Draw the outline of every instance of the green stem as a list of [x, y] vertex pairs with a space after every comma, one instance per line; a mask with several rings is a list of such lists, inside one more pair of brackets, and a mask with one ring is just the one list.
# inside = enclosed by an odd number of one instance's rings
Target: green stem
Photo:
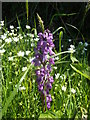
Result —
[[28, 18], [29, 14], [28, 5], [28, 0], [26, 0], [26, 6], [27, 18], [27, 25], [28, 23]]

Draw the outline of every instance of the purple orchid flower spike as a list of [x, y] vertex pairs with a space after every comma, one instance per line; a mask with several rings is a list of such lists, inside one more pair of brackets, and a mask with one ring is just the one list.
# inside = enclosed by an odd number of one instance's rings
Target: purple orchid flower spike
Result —
[[52, 85], [54, 81], [52, 76], [50, 76], [50, 73], [52, 69], [51, 65], [54, 65], [54, 58], [49, 58], [46, 56], [51, 56], [55, 54], [53, 51], [54, 46], [53, 41], [53, 34], [47, 29], [43, 32], [45, 33], [41, 33], [41, 32], [38, 34], [39, 38], [39, 40], [37, 44], [37, 46], [34, 51], [35, 51], [35, 55], [34, 64], [35, 66], [39, 66], [39, 69], [36, 70], [37, 81], [39, 93], [40, 91], [42, 96], [43, 95], [44, 100], [43, 101], [45, 105], [45, 96], [46, 98], [47, 108], [50, 109], [50, 102], [52, 101], [51, 94], [50, 96], [49, 91], [52, 87]]

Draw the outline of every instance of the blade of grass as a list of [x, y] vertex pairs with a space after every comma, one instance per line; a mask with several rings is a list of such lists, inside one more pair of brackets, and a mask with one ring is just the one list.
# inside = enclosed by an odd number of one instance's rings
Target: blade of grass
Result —
[[58, 28], [52, 33], [53, 35], [61, 29], [63, 29], [65, 33], [65, 30], [64, 27], [60, 27]]
[[[63, 35], [63, 31], [60, 31], [59, 36], [59, 52], [61, 52], [61, 43]], [[61, 60], [61, 55], [59, 57]]]
[[63, 51], [65, 52], [61, 52], [49, 57], [50, 58], [52, 58], [58, 56], [62, 54], [69, 53], [73, 52], [71, 51]]
[[17, 17], [17, 21], [20, 28], [19, 31], [20, 34], [23, 33], [20, 23], [20, 22], [18, 18], [18, 15]]
[[26, 7], [27, 19], [27, 25], [28, 23], [28, 18], [29, 14], [28, 5], [28, 0], [26, 0]]
[[85, 42], [85, 39], [83, 35], [78, 28], [70, 24], [66, 23], [67, 25], [77, 30], [81, 35], [84, 42]]
[[18, 84], [17, 85], [16, 89], [15, 87], [14, 89], [11, 93], [9, 97], [8, 97], [6, 102], [2, 110], [2, 116], [5, 115], [3, 114], [7, 112], [7, 108], [8, 108], [11, 102], [14, 98], [17, 93], [17, 89], [18, 90], [20, 85], [24, 79], [28, 72], [31, 66], [31, 63], [28, 68], [24, 74], [21, 78]]
[[69, 62], [71, 61], [62, 61], [60, 62], [55, 62], [55, 66], [57, 64], [60, 64]]
[[90, 80], [90, 76], [88, 76], [88, 75], [83, 73], [77, 69], [77, 68], [70, 64], [71, 68], [76, 71], [76, 72], [80, 74], [86, 78]]
[[78, 14], [76, 13], [73, 13], [69, 14], [54, 14], [51, 19], [49, 26], [51, 26], [53, 19], [58, 16], [70, 16]]

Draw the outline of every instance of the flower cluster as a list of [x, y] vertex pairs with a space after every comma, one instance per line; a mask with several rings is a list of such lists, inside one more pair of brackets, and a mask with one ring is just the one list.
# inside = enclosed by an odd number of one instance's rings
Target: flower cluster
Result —
[[70, 48], [68, 48], [69, 52], [70, 50], [72, 54], [73, 53], [75, 52], [75, 46], [74, 45], [70, 45]]
[[52, 49], [54, 48], [53, 40], [52, 42], [53, 36], [52, 34], [48, 29], [43, 32], [45, 33], [39, 33], [38, 35], [40, 39], [37, 44], [37, 47], [35, 49], [35, 57], [34, 62], [35, 66], [39, 66], [39, 67], [36, 71], [37, 78], [38, 88], [40, 92], [44, 99], [43, 100], [43, 101], [45, 105], [45, 101], [46, 99], [47, 107], [49, 110], [50, 108], [50, 103], [52, 100], [50, 93], [49, 95], [49, 91], [52, 87], [52, 84], [54, 81], [52, 76], [50, 76], [51, 69], [51, 65], [54, 64], [54, 58], [51, 58], [49, 57], [55, 54]]

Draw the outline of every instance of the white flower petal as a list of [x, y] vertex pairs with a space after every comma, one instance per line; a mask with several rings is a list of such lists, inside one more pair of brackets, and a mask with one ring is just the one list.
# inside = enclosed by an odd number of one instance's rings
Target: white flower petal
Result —
[[9, 62], [10, 61], [13, 61], [13, 57], [8, 57]]
[[60, 73], [56, 73], [58, 74], [55, 74], [55, 79], [58, 79], [60, 75]]
[[26, 55], [28, 56], [31, 51], [26, 51]]
[[1, 49], [3, 50], [0, 50], [0, 54], [3, 54], [5, 51], [5, 49]]
[[24, 52], [20, 51], [16, 54], [19, 56], [23, 57], [24, 56]]
[[12, 39], [11, 38], [7, 38], [6, 37], [5, 42], [8, 43], [12, 42]]
[[34, 38], [34, 42], [35, 40], [36, 42], [39, 41], [39, 38]]
[[74, 95], [76, 92], [76, 90], [72, 88], [71, 87], [71, 91]]
[[26, 71], [27, 69], [27, 67], [23, 67], [22, 70], [22, 71]]
[[64, 86], [62, 86], [62, 90], [65, 92], [66, 91], [66, 87]]
[[27, 89], [23, 86], [21, 87], [19, 87], [19, 91], [21, 91]]
[[30, 29], [31, 27], [28, 25], [26, 25], [26, 29]]
[[10, 25], [10, 29], [14, 29], [14, 26], [12, 25]]

